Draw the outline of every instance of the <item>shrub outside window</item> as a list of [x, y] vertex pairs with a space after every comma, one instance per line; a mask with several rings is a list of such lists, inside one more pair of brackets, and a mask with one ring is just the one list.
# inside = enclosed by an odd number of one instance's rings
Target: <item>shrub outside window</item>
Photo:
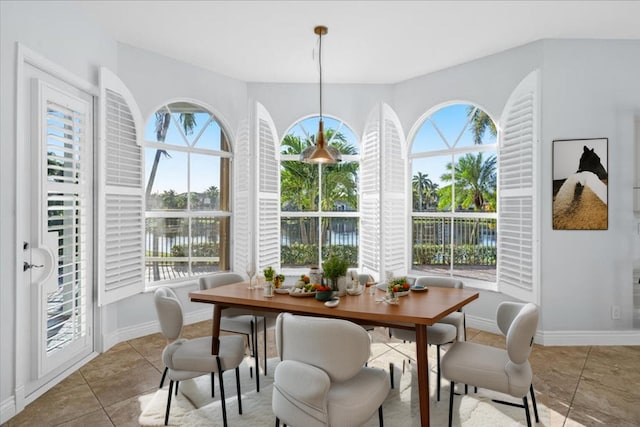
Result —
[[495, 124], [486, 112], [470, 104], [452, 104], [438, 110], [426, 118], [416, 133], [411, 145], [412, 241], [411, 249], [412, 269], [418, 274], [447, 274], [489, 282], [496, 282], [497, 248], [497, 145]]
[[190, 102], [174, 102], [160, 108], [149, 120], [145, 128], [145, 176], [146, 180], [145, 247], [145, 277], [147, 285], [179, 280], [215, 271], [229, 270], [230, 220], [230, 146], [224, 131], [211, 112], [205, 108]]
[[307, 268], [311, 265], [318, 265], [332, 253], [348, 259], [352, 267], [358, 267], [359, 233], [359, 144], [352, 130], [344, 122], [324, 116], [324, 123], [327, 142], [342, 153], [342, 162], [334, 164], [322, 165], [301, 162], [298, 157], [304, 149], [314, 144], [319, 117], [310, 117], [295, 124], [281, 141], [280, 185], [281, 203], [281, 264], [283, 268]]

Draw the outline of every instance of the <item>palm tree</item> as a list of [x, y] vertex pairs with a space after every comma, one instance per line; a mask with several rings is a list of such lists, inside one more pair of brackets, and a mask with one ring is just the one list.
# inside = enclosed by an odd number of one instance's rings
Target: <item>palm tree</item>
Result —
[[[160, 111], [155, 113], [156, 124], [155, 122], [156, 138], [158, 142], [165, 142], [166, 136], [171, 120], [171, 113], [167, 107], [164, 112]], [[150, 198], [155, 180], [159, 163], [162, 156], [169, 158], [171, 157], [166, 150], [157, 148], [148, 180], [145, 193], [145, 199], [148, 205], [150, 202]], [[180, 113], [179, 120], [182, 125], [185, 135], [191, 135], [196, 125], [195, 113]], [[158, 255], [158, 241], [159, 237], [157, 233], [152, 231], [153, 237], [152, 252], [154, 257]], [[154, 281], [159, 280], [160, 276], [158, 263], [154, 261], [153, 266]], [[164, 194], [161, 198], [165, 199]]]
[[416, 175], [413, 176], [412, 183], [414, 194], [414, 207], [417, 211], [421, 211], [425, 210], [428, 203], [428, 189], [432, 188], [437, 185], [432, 182], [428, 177], [428, 174], [423, 174], [422, 172], [418, 171]]
[[[358, 188], [357, 174], [359, 165], [351, 162], [321, 166], [297, 161], [282, 161], [281, 166], [281, 208], [286, 211], [311, 212], [317, 212], [320, 207], [318, 204], [321, 199], [322, 211], [335, 210], [336, 206], [343, 204], [351, 208], [357, 208], [358, 198], [357, 186]], [[283, 138], [281, 146], [281, 153], [285, 155], [298, 155], [306, 148], [315, 144], [315, 134], [303, 139], [289, 133]], [[325, 134], [327, 141], [342, 154], [355, 154], [355, 149], [346, 142], [346, 137], [333, 129], [326, 129]], [[300, 239], [302, 244], [316, 244], [318, 234], [314, 222], [310, 222], [305, 218], [299, 218], [298, 222]], [[318, 184], [320, 171], [322, 171], [322, 189]]]
[[[484, 161], [482, 152], [476, 154], [468, 153], [461, 157], [453, 168], [450, 162], [446, 167], [449, 172], [441, 176], [441, 181], [452, 183], [439, 190], [440, 199], [439, 204], [439, 209], [446, 209], [452, 207], [464, 209], [472, 208], [477, 211], [486, 210], [495, 211], [496, 187], [496, 157], [492, 155]], [[476, 243], [478, 235], [478, 222], [477, 220], [470, 235], [470, 243]]]
[[[165, 142], [167, 132], [171, 122], [171, 113], [168, 109], [164, 112], [159, 111], [155, 113], [156, 123], [155, 122], [156, 135], [157, 142]], [[161, 156], [172, 158], [165, 149], [157, 149], [151, 171], [149, 177], [146, 189], [146, 196], [148, 198], [152, 190], [156, 175], [158, 166]], [[194, 113], [180, 113], [178, 119], [183, 129], [185, 135], [191, 135], [197, 125], [196, 118]]]
[[454, 168], [449, 162], [446, 167], [449, 172], [442, 175], [440, 179], [444, 182], [455, 182], [453, 191], [456, 200], [452, 200], [452, 184], [443, 187], [439, 190], [440, 199], [439, 206], [440, 209], [445, 209], [453, 203], [463, 209], [473, 207], [475, 211], [485, 210], [489, 201], [495, 198], [496, 178], [496, 157], [492, 155], [484, 161], [482, 152], [476, 154], [472, 153], [468, 153], [460, 157]]
[[480, 109], [471, 105], [467, 106], [467, 116], [471, 118], [470, 122], [472, 131], [474, 138], [474, 144], [478, 145], [482, 143], [482, 139], [486, 130], [489, 130], [490, 134], [495, 137], [498, 134], [494, 123], [487, 113]]

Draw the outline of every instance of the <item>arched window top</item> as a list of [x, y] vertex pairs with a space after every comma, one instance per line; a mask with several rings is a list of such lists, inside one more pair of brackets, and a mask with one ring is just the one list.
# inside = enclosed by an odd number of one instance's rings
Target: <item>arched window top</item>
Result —
[[427, 116], [413, 138], [411, 154], [445, 150], [456, 150], [463, 149], [477, 145], [495, 145], [497, 141], [496, 128], [495, 124], [487, 112], [472, 104], [454, 103], [439, 109]]
[[149, 142], [159, 142], [171, 145], [176, 147], [193, 148], [201, 150], [222, 151], [231, 151], [224, 130], [212, 112], [205, 107], [189, 101], [176, 101], [163, 106], [152, 115], [145, 126], [145, 140]]
[[[282, 155], [298, 155], [306, 148], [315, 143], [316, 134], [318, 130], [319, 116], [313, 116], [299, 121], [292, 126], [286, 133], [282, 141], [280, 151]], [[359, 154], [359, 143], [352, 129], [343, 121], [323, 115], [324, 127], [328, 143], [337, 149], [344, 155], [355, 155]]]

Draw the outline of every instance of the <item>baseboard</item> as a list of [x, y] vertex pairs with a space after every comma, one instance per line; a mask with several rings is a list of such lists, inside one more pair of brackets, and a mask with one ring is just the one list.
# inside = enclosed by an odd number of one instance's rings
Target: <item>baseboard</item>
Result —
[[[538, 344], [545, 346], [617, 346], [640, 345], [640, 330], [600, 331], [546, 331], [538, 330], [535, 337], [534, 341]], [[484, 331], [497, 334], [502, 334], [497, 325], [495, 319], [487, 319], [466, 314], [467, 326]]]
[[466, 326], [469, 327], [496, 334], [501, 334], [501, 333], [497, 326], [495, 319], [487, 319], [480, 317], [466, 314]]
[[[536, 337], [536, 342], [545, 346], [622, 346], [640, 345], [640, 330], [622, 330], [618, 331], [539, 331]], [[537, 340], [539, 335], [540, 341]]]
[[[111, 333], [103, 335], [103, 347], [102, 351], [105, 352], [115, 345], [121, 342], [160, 332], [159, 321], [150, 321], [147, 322], [120, 329]], [[185, 325], [211, 319], [212, 317], [212, 311], [210, 307], [187, 313], [184, 318]]]
[[3, 424], [10, 420], [12, 417], [16, 415], [16, 408], [15, 399], [13, 395], [0, 403], [0, 424]]

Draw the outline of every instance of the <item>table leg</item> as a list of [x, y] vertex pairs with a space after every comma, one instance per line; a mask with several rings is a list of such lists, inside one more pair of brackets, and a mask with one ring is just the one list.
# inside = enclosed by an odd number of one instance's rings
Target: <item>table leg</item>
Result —
[[218, 304], [214, 304], [213, 316], [212, 329], [212, 342], [211, 355], [217, 355], [219, 351], [219, 344], [220, 326], [221, 312], [221, 308]]
[[416, 341], [418, 381], [419, 399], [421, 422], [421, 427], [428, 427], [430, 424], [430, 407], [429, 366], [427, 348], [427, 329], [426, 325], [416, 324]]

